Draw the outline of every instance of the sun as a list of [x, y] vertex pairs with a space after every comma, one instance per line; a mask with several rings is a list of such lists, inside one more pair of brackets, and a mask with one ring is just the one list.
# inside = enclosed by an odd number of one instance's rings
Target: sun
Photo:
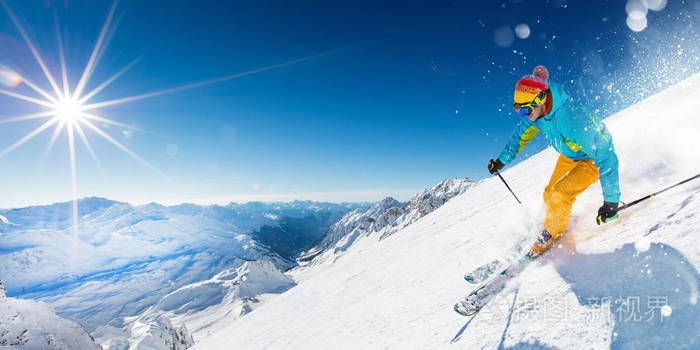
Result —
[[45, 122], [10, 145], [0, 150], [0, 159], [43, 132], [53, 127], [54, 131], [47, 145], [46, 152], [50, 151], [61, 133], [65, 133], [68, 139], [72, 186], [72, 222], [74, 241], [77, 247], [78, 225], [76, 163], [76, 143], [81, 141], [99, 168], [99, 161], [86, 134], [86, 130], [96, 134], [170, 182], [169, 177], [105, 132], [100, 126], [113, 125], [139, 131], [144, 130], [101, 116], [99, 110], [105, 108], [143, 99], [177, 92], [223, 82], [311, 60], [337, 52], [339, 49], [329, 51], [243, 72], [138, 95], [117, 98], [110, 100], [94, 101], [95, 97], [137, 63], [140, 59], [135, 59], [90, 91], [86, 91], [93, 73], [109, 43], [110, 31], [117, 6], [119, 0], [114, 0], [86, 65], [76, 84], [71, 84], [68, 79], [67, 66], [63, 49], [63, 41], [57, 15], [54, 15], [60, 73], [59, 80], [54, 77], [16, 15], [5, 0], [0, 0], [0, 7], [4, 9], [28, 47], [50, 86], [46, 91], [37, 83], [15, 74], [3, 76], [11, 83], [4, 84], [16, 89], [22, 83], [39, 95], [30, 96], [17, 91], [0, 88], [0, 95], [31, 103], [42, 108], [43, 111], [16, 116], [0, 118], [0, 124], [17, 122], [36, 119], [45, 119]]
[[83, 105], [78, 101], [72, 98], [64, 98], [59, 100], [54, 104], [53, 109], [54, 114], [55, 112], [55, 117], [59, 119], [59, 121], [69, 124], [77, 124], [83, 117]]

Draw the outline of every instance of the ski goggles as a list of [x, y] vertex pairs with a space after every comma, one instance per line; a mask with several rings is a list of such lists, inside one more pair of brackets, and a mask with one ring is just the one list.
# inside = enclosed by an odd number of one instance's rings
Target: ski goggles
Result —
[[547, 90], [541, 90], [538, 94], [533, 101], [525, 103], [514, 103], [513, 106], [517, 113], [523, 117], [528, 117], [534, 110], [536, 108], [542, 103], [546, 96]]

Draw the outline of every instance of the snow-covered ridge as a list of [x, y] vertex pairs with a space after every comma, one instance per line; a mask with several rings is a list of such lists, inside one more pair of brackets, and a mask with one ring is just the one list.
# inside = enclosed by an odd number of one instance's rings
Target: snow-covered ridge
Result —
[[0, 348], [18, 349], [34, 349], [57, 350], [61, 349], [90, 350], [96, 350], [101, 348], [86, 331], [75, 323], [59, 317], [55, 314], [51, 307], [43, 303], [6, 297], [4, 288], [0, 280]]
[[93, 334], [101, 344], [131, 344], [135, 348], [145, 347], [149, 343], [157, 342], [162, 345], [163, 334], [174, 329], [173, 324], [179, 325], [178, 334], [192, 334], [195, 340], [222, 328], [234, 320], [249, 313], [263, 302], [271, 294], [279, 294], [294, 286], [294, 281], [266, 260], [246, 261], [241, 267], [223, 270], [210, 279], [193, 283], [182, 287], [168, 294], [141, 314], [112, 321], [108, 326], [99, 327]]
[[367, 235], [376, 231], [378, 218], [380, 223], [386, 225], [386, 221], [381, 219], [384, 215], [392, 209], [397, 212], [403, 204], [390, 197], [388, 197], [383, 200], [373, 204], [368, 208], [357, 209], [347, 214], [338, 221], [329, 227], [324, 235], [324, 239], [317, 245], [302, 254], [298, 259], [300, 261], [309, 261], [324, 252], [335, 248], [336, 251], [343, 251], [357, 239], [360, 235]]
[[137, 319], [122, 328], [118, 328], [108, 325], [97, 328], [93, 334], [96, 341], [101, 344], [102, 350], [130, 350], [145, 349], [184, 350], [189, 348], [196, 343], [184, 324], [176, 328], [167, 317], [157, 317], [149, 320]]
[[407, 203], [401, 203], [389, 197], [364, 209], [357, 209], [347, 214], [337, 222], [329, 227], [322, 242], [300, 256], [298, 260], [304, 266], [317, 265], [345, 251], [360, 239], [371, 236], [381, 240], [395, 233], [413, 223], [441, 206], [454, 197], [465, 192], [475, 184], [467, 178], [462, 179], [456, 178], [446, 180], [414, 196]]
[[415, 222], [419, 219], [432, 212], [443, 205], [452, 198], [461, 194], [473, 187], [475, 183], [467, 178], [462, 179], [457, 178], [445, 180], [431, 188], [427, 189], [415, 196], [402, 207], [400, 212], [391, 213], [390, 215], [396, 219], [385, 220], [391, 225], [382, 230], [380, 240], [385, 238], [397, 232], [403, 228]]

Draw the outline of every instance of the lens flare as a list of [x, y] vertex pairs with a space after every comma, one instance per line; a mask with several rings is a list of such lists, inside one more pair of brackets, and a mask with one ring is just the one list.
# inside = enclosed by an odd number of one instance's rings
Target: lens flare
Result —
[[516, 26], [515, 29], [516, 36], [521, 39], [526, 39], [530, 36], [531, 32], [531, 31], [529, 27], [526, 23], [521, 23]]
[[15, 72], [8, 68], [0, 64], [0, 83], [6, 86], [11, 87], [16, 87], [20, 85], [23, 81], [21, 76]]

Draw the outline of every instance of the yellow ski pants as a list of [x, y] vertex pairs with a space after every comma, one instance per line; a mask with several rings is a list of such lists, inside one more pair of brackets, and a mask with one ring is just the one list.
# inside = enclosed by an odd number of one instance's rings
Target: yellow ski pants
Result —
[[534, 245], [533, 250], [537, 253], [541, 253], [549, 248], [553, 242], [557, 240], [565, 231], [576, 197], [599, 179], [599, 169], [594, 163], [593, 159], [576, 161], [570, 159], [560, 154], [549, 183], [544, 191], [543, 197], [547, 208], [544, 223], [544, 228], [548, 231], [551, 236], [551, 243], [545, 247]]

